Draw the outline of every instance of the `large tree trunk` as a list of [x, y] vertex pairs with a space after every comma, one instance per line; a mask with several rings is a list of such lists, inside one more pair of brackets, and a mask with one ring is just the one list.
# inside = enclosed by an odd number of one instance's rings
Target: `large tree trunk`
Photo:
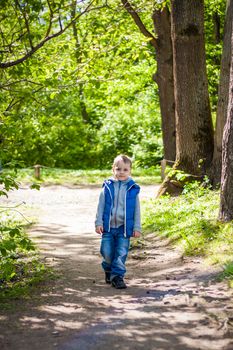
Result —
[[157, 35], [156, 57], [157, 65], [157, 71], [153, 78], [158, 85], [161, 114], [162, 118], [162, 128], [164, 151], [164, 158], [168, 160], [174, 161], [176, 157], [176, 146], [175, 123], [175, 112], [174, 91], [173, 68], [173, 59], [171, 35], [171, 31], [170, 12], [167, 6], [162, 10], [155, 10], [152, 17], [153, 19], [155, 31]]
[[174, 65], [175, 107], [176, 105], [176, 149], [177, 155], [175, 167], [194, 175], [204, 175], [211, 164], [213, 152], [213, 131], [210, 108], [206, 68], [204, 33], [204, 0], [172, 0], [172, 34]]
[[229, 92], [228, 94], [229, 88], [230, 64], [231, 58], [231, 49], [230, 45], [231, 37], [232, 26], [233, 12], [233, 0], [228, 0], [227, 3], [225, 24], [224, 33], [223, 46], [223, 50], [221, 62], [220, 79], [218, 95], [217, 113], [216, 126], [215, 137], [214, 152], [212, 170], [212, 181], [215, 186], [219, 184], [221, 179], [222, 155], [222, 141], [223, 131], [227, 116], [227, 111]]
[[203, 0], [171, 0], [171, 21], [173, 52], [174, 82], [175, 106], [176, 130], [176, 161], [174, 166], [174, 170], [182, 170], [187, 174], [182, 181], [178, 181], [175, 172], [171, 175], [166, 177], [158, 192], [158, 196], [168, 193], [173, 194], [179, 194], [186, 182], [201, 179], [209, 169], [212, 160], [213, 150], [213, 129], [211, 117], [208, 89], [205, 56], [204, 29], [204, 4]]
[[233, 24], [232, 22], [231, 39], [231, 63], [229, 91], [229, 101], [228, 105], [227, 118], [224, 130], [223, 137], [223, 142], [222, 147], [223, 151], [222, 162], [221, 188], [220, 202], [220, 206], [219, 219], [226, 222], [233, 220]]

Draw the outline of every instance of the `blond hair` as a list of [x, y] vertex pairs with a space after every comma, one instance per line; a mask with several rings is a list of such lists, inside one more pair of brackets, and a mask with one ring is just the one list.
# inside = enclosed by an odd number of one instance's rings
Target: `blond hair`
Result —
[[119, 161], [123, 161], [125, 164], [129, 164], [131, 169], [132, 167], [132, 162], [131, 158], [126, 155], [120, 154], [122, 155], [118, 155], [117, 158], [116, 156], [113, 162], [112, 168], [113, 166], [113, 168], [116, 167]]

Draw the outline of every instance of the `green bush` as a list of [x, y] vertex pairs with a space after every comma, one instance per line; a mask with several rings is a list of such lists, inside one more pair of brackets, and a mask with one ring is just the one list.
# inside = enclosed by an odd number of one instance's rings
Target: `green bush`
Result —
[[[40, 261], [36, 253], [36, 247], [25, 232], [24, 224], [14, 217], [15, 212], [14, 207], [10, 209], [1, 205], [0, 218], [0, 299], [1, 299], [10, 295], [17, 296], [26, 290], [28, 286], [40, 280], [43, 276], [46, 269], [44, 265]], [[12, 172], [1, 172], [0, 177], [1, 191], [0, 196], [8, 196], [8, 191], [14, 189], [18, 190], [18, 183], [15, 179], [16, 174], [13, 170]]]

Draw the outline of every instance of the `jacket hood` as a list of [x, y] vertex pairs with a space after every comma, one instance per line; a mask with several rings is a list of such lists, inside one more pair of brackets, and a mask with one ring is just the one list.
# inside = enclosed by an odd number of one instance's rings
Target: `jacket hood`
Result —
[[132, 177], [128, 177], [128, 179], [126, 180], [121, 181], [121, 180], [116, 179], [113, 177], [109, 177], [111, 178], [107, 179], [114, 183], [119, 182], [119, 180], [122, 184], [126, 184], [129, 183], [132, 179]]
[[113, 177], [110, 178], [104, 181], [103, 186], [106, 185], [110, 185], [108, 184], [114, 183], [112, 184], [116, 183], [120, 181], [121, 183], [126, 185], [130, 183], [130, 182], [132, 183], [128, 186], [132, 186], [132, 185], [136, 188], [140, 188], [140, 186], [136, 183], [135, 182], [132, 178], [133, 177], [128, 177], [128, 179], [124, 181], [118, 180]]

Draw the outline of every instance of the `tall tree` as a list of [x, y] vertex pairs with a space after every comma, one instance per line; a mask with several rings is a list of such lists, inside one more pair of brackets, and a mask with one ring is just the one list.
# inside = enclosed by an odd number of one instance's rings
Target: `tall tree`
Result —
[[[176, 161], [174, 165], [174, 170], [183, 171], [190, 176], [186, 180], [204, 176], [211, 165], [213, 150], [213, 129], [210, 108], [207, 79], [205, 49], [204, 32], [204, 0], [171, 0], [171, 24], [173, 51], [174, 81], [175, 106], [176, 128]], [[176, 176], [174, 172], [170, 175], [166, 177], [158, 192], [158, 196], [168, 193], [179, 193], [182, 189], [182, 183], [176, 180]]]
[[231, 68], [230, 72], [228, 102], [227, 118], [226, 123], [224, 128], [222, 149], [223, 151], [222, 162], [221, 186], [219, 220], [226, 222], [233, 220], [233, 166], [233, 104], [233, 22], [232, 20], [231, 39]]
[[175, 167], [191, 174], [196, 175], [201, 175], [205, 174], [211, 163], [213, 150], [213, 131], [210, 108], [206, 68], [205, 55], [204, 26], [204, 0], [171, 0], [172, 8], [172, 34], [174, 65], [174, 81], [176, 116], [176, 135], [177, 155]]
[[233, 0], [229, 0], [227, 1], [224, 31], [223, 49], [221, 62], [220, 79], [218, 95], [217, 114], [216, 123], [214, 151], [212, 171], [212, 179], [215, 186], [220, 183], [221, 178], [222, 156], [222, 143], [223, 131], [227, 116], [227, 112], [229, 93], [228, 95], [229, 87], [230, 66], [231, 58], [231, 48], [230, 44], [232, 28], [233, 10]]
[[155, 9], [152, 17], [153, 19], [155, 31], [157, 38], [156, 52], [157, 70], [154, 79], [158, 86], [159, 92], [159, 96], [162, 121], [163, 141], [164, 149], [164, 159], [174, 161], [176, 157], [176, 143], [175, 120], [175, 111], [174, 90], [173, 67], [173, 59], [171, 35], [171, 26], [170, 11], [167, 5], [161, 9]]
[[159, 92], [159, 97], [161, 114], [164, 155], [165, 159], [174, 161], [176, 153], [175, 119], [174, 87], [173, 80], [173, 67], [172, 50], [171, 33], [170, 12], [168, 6], [159, 7], [154, 9], [152, 16], [154, 28], [156, 35], [155, 37], [146, 27], [139, 15], [137, 9], [134, 8], [128, 0], [121, 0], [124, 7], [128, 12], [143, 35], [150, 39], [151, 44], [155, 50], [157, 66], [157, 70], [153, 77], [158, 86]]

